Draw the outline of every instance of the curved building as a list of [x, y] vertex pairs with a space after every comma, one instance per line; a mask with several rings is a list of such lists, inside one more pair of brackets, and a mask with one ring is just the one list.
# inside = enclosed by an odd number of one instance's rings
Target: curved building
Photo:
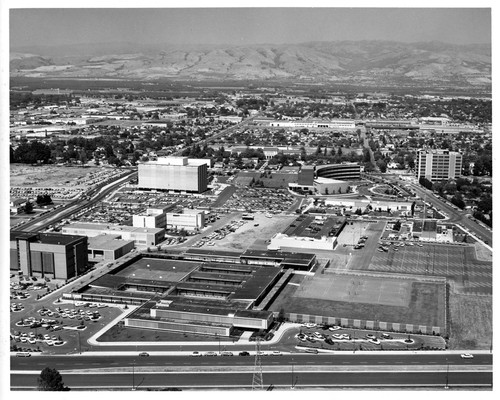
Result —
[[361, 169], [360, 165], [355, 163], [345, 163], [341, 164], [336, 164], [322, 165], [316, 166], [316, 177], [328, 178], [338, 180], [356, 180], [360, 179], [360, 175]]

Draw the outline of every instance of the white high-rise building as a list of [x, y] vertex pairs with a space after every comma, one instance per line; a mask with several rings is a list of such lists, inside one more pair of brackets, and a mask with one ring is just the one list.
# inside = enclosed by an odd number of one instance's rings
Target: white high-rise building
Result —
[[416, 172], [418, 180], [423, 177], [431, 181], [436, 181], [447, 180], [451, 178], [456, 178], [461, 175], [462, 163], [462, 153], [445, 150], [421, 150], [418, 152], [417, 167]]
[[208, 176], [208, 172], [206, 160], [192, 160], [185, 157], [161, 157], [156, 161], [150, 161], [138, 164], [138, 188], [149, 189], [167, 190], [196, 193], [201, 193], [207, 190]]

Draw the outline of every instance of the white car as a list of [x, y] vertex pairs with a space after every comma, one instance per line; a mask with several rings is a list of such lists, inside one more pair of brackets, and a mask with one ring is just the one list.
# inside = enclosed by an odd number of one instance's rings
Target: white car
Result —
[[342, 328], [339, 326], [332, 326], [330, 327], [329, 328], [330, 331], [340, 330]]
[[468, 353], [463, 353], [465, 354], [461, 354], [461, 358], [466, 359], [471, 359], [475, 357], [472, 354]]

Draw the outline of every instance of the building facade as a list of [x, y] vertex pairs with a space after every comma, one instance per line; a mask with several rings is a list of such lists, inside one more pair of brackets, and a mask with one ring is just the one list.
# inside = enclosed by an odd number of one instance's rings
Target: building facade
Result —
[[94, 237], [102, 234], [117, 236], [124, 240], [133, 240], [136, 246], [147, 246], [156, 245], [164, 240], [165, 232], [164, 228], [143, 228], [118, 225], [112, 225], [92, 223], [76, 223], [63, 226], [62, 233], [66, 235], [82, 235], [90, 237]]
[[181, 213], [166, 213], [166, 228], [180, 229], [193, 230], [201, 229], [205, 227], [205, 213], [201, 211], [191, 210], [185, 210]]
[[317, 166], [316, 169], [316, 176], [318, 177], [334, 179], [339, 180], [359, 180], [361, 173], [361, 168], [359, 164], [353, 163], [343, 163], [341, 164], [333, 164]]
[[461, 175], [462, 163], [462, 154], [458, 152], [454, 152], [446, 150], [422, 150], [418, 152], [417, 167], [416, 169], [417, 179], [423, 177], [431, 181], [435, 181], [446, 180], [459, 177]]
[[208, 177], [208, 169], [206, 160], [191, 160], [185, 157], [161, 157], [154, 161], [150, 161], [138, 164], [138, 188], [147, 189], [165, 190], [195, 193], [201, 193], [207, 191]]
[[10, 242], [10, 269], [14, 271], [21, 271], [24, 275], [45, 277], [66, 280], [84, 273], [87, 267], [88, 259], [87, 253], [88, 249], [87, 237], [74, 235], [66, 235], [54, 233], [37, 233], [16, 231], [12, 231]]

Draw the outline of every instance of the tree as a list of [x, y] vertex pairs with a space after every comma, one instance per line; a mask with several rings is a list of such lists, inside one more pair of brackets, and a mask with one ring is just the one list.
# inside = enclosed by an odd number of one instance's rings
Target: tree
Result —
[[28, 214], [33, 212], [33, 204], [31, 202], [27, 202], [24, 207], [25, 212]]
[[65, 391], [70, 390], [64, 384], [62, 380], [62, 376], [60, 374], [56, 369], [46, 367], [42, 370], [38, 380], [38, 390], [43, 391]]
[[36, 202], [39, 205], [45, 205], [52, 204], [52, 200], [50, 195], [48, 194], [44, 194], [42, 195], [37, 195]]

